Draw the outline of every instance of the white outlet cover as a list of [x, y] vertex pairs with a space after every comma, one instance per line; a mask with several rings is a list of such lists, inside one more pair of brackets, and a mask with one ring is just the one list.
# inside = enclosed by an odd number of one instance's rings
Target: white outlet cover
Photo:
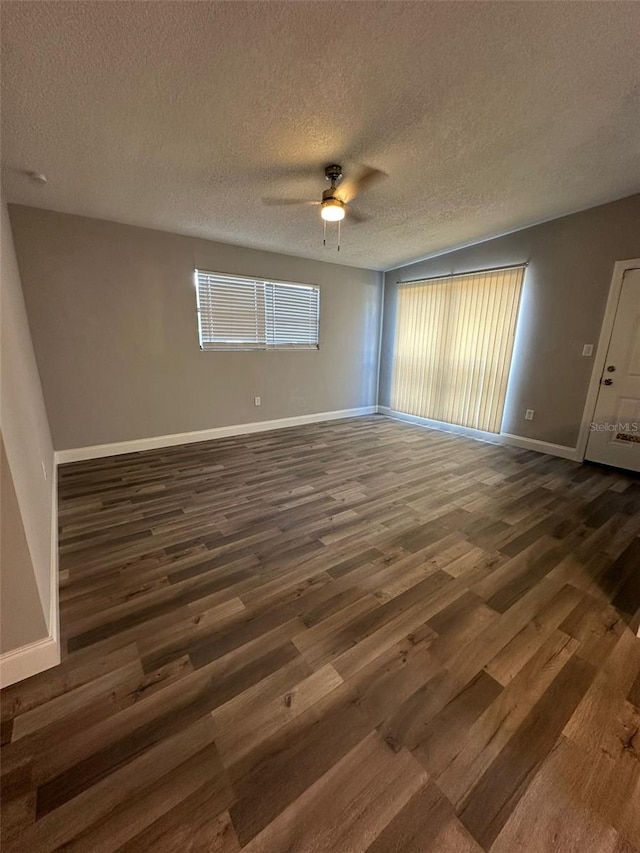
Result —
[[533, 420], [534, 416], [534, 410], [530, 409], [527, 409], [525, 413], [525, 419], [531, 421]]

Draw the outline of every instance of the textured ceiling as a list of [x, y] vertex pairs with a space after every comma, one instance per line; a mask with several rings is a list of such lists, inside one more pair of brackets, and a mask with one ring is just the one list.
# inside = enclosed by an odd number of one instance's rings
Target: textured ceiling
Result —
[[[2, 7], [3, 185], [9, 201], [371, 268], [383, 268], [640, 191], [640, 2], [264, 2], [3, 2]], [[317, 208], [265, 207], [261, 196], [318, 197], [326, 187], [321, 167], [335, 160], [347, 169], [360, 162], [386, 171], [389, 177], [358, 198], [358, 209], [372, 218], [363, 224], [344, 223], [341, 254], [322, 248], [322, 230]], [[24, 175], [26, 169], [46, 173], [49, 183], [40, 187]]]

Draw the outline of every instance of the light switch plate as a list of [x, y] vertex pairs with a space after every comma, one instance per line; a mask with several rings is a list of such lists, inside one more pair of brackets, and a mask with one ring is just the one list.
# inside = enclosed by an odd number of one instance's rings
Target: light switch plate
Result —
[[589, 357], [593, 355], [593, 344], [584, 344], [582, 351], [582, 356], [585, 357]]

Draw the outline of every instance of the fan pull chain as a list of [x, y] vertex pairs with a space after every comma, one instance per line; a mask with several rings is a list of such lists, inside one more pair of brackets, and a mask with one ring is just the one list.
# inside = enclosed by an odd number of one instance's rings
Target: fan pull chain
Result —
[[[339, 221], [335, 224], [337, 224], [337, 251], [340, 252], [341, 240], [341, 222]], [[323, 247], [326, 248], [327, 232], [327, 221], [323, 219]]]

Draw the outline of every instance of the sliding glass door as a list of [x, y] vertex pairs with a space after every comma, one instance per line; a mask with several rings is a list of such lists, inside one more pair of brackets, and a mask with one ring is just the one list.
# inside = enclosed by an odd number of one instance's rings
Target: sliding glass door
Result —
[[391, 405], [396, 411], [494, 433], [500, 431], [512, 354], [516, 323], [525, 266], [508, 268], [398, 284], [397, 311]]

